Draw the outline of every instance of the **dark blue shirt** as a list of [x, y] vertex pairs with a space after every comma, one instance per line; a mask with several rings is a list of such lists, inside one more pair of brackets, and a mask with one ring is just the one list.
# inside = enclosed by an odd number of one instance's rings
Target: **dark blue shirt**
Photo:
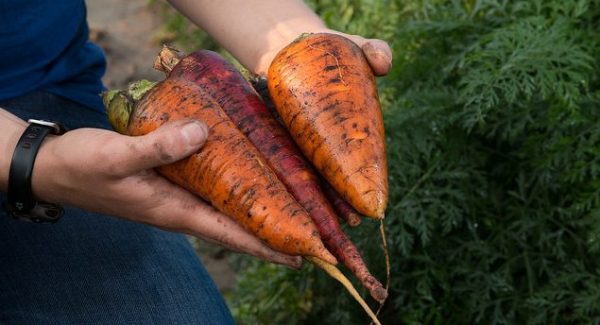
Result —
[[86, 8], [83, 0], [0, 0], [0, 100], [16, 97], [35, 90], [44, 90], [65, 97], [74, 101], [99, 110], [104, 110], [99, 94], [103, 89], [101, 78], [105, 70], [105, 60], [101, 49], [88, 40], [88, 27], [86, 21]]

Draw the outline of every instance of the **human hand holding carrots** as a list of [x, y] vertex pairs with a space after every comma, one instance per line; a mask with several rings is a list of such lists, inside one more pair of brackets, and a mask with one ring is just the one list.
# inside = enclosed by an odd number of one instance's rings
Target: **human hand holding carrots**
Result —
[[[324, 33], [340, 35], [349, 39], [361, 48], [375, 76], [384, 76], [388, 74], [392, 66], [392, 51], [389, 45], [386, 41], [379, 39], [371, 39], [365, 38], [359, 35], [353, 35], [326, 28], [321, 28], [319, 29], [307, 29], [307, 32], [314, 33]], [[284, 46], [285, 47], [295, 39], [290, 39], [288, 43], [283, 43], [266, 52], [263, 56], [263, 61], [268, 63], [267, 65], [261, 64], [252, 70], [260, 75], [264, 75], [274, 58]]]
[[[252, 145], [243, 133], [244, 128], [238, 129], [227, 114], [237, 115], [245, 106], [245, 94], [257, 94], [243, 77], [224, 78], [237, 75], [235, 69], [225, 67], [225, 61], [219, 59], [215, 53], [203, 59], [201, 51], [179, 62], [168, 78], [157, 83], [140, 82], [130, 86], [128, 94], [122, 91], [111, 91], [103, 95], [111, 125], [120, 133], [141, 137], [161, 128], [166, 122], [194, 117], [205, 120], [211, 131], [206, 144], [200, 151], [185, 159], [158, 168], [158, 173], [209, 202], [216, 208], [235, 220], [275, 249], [293, 255], [300, 255], [321, 267], [345, 285], [376, 323], [377, 319], [368, 306], [343, 275], [333, 266], [337, 259], [325, 247], [319, 236], [320, 228], [316, 227], [307, 212], [316, 210], [310, 202], [306, 211], [299, 203], [305, 200], [305, 192], [289, 191], [280, 180], [281, 175], [271, 169], [275, 160], [265, 159], [254, 144], [263, 147], [260, 139]], [[361, 279], [366, 275], [366, 285], [377, 300], [383, 302], [388, 293], [368, 271], [363, 263], [361, 270], [357, 270]], [[224, 89], [207, 87], [209, 83], [202, 79], [205, 74], [209, 80], [225, 82]], [[256, 116], [251, 114], [233, 120], [258, 124]], [[209, 60], [217, 70], [205, 71]], [[230, 93], [219, 92], [225, 89], [238, 96], [233, 100]], [[251, 106], [257, 114], [261, 111], [268, 114], [266, 110], [260, 110], [256, 106]], [[230, 102], [234, 105], [226, 109], [220, 105]], [[274, 146], [267, 145], [267, 153], [272, 153]], [[366, 60], [362, 57], [364, 69], [369, 70]], [[139, 92], [147, 87], [152, 87], [140, 96]], [[360, 257], [356, 256], [358, 260], [351, 263], [353, 269]], [[355, 249], [350, 255], [360, 255]], [[335, 216], [331, 217], [339, 229]], [[281, 134], [279, 138], [286, 139], [287, 135]], [[354, 45], [356, 54], [361, 50]], [[345, 239], [346, 247], [351, 242]], [[184, 69], [177, 73], [176, 68]], [[307, 188], [303, 182], [300, 187]], [[337, 235], [333, 241], [340, 240]], [[296, 200], [291, 196], [296, 193]], [[311, 173], [303, 173], [304, 177]]]
[[[366, 91], [365, 98], [377, 99], [374, 91], [373, 75], [386, 75], [391, 67], [392, 55], [389, 45], [383, 40], [371, 39], [339, 32], [328, 28], [302, 1], [289, 0], [234, 1], [230, 2], [169, 0], [173, 5], [212, 36], [252, 73], [265, 77], [277, 55], [300, 36], [306, 33], [326, 33], [340, 35], [358, 45], [354, 53], [358, 53], [364, 63], [360, 71], [372, 77], [368, 80], [360, 77], [360, 86], [371, 85]], [[257, 219], [255, 214], [239, 213], [238, 208], [228, 207], [232, 200], [215, 197], [214, 185], [216, 181], [201, 181], [207, 184], [199, 184], [198, 177], [192, 177], [191, 169], [204, 167], [201, 163], [181, 163], [179, 172], [172, 168], [161, 168], [160, 172], [182, 186], [202, 197], [229, 216], [239, 215], [237, 219], [248, 228], [254, 227], [249, 221]], [[174, 112], [180, 112], [182, 105], [187, 107], [190, 115], [196, 105], [190, 105], [190, 102], [204, 102], [188, 93], [193, 90], [191, 85], [175, 81], [162, 83], [160, 93], [169, 93], [169, 96], [154, 96], [152, 100], [157, 107], [172, 106], [166, 119], [175, 119]], [[373, 132], [372, 138], [381, 138], [382, 129], [380, 123], [376, 125], [364, 125], [364, 131], [351, 130], [349, 134], [357, 139], [353, 143], [359, 143], [365, 133]], [[375, 210], [362, 208], [367, 214], [382, 218], [386, 200], [376, 200]], [[166, 120], [159, 115], [150, 118], [144, 112], [144, 123], [154, 124], [152, 129]], [[377, 169], [368, 164], [361, 164], [370, 168], [361, 168], [369, 177], [355, 178], [367, 183], [371, 175]], [[118, 131], [127, 134], [138, 135], [145, 134], [149, 129], [144, 127], [139, 130], [129, 128]], [[361, 115], [375, 119], [380, 119], [379, 107], [374, 105], [372, 110]], [[185, 106], [182, 102], [165, 104], [173, 99], [186, 100]], [[188, 91], [185, 95], [175, 95], [175, 89]], [[375, 295], [377, 300], [385, 300], [385, 295]], [[217, 166], [216, 171], [220, 174], [226, 169]], [[265, 237], [269, 242], [272, 248], [274, 242], [272, 238]], [[142, 111], [152, 107], [145, 102]], [[304, 65], [299, 65], [300, 70], [310, 70]], [[252, 192], [251, 198], [263, 197]], [[242, 207], [248, 202], [241, 196]], [[213, 172], [202, 172], [201, 175], [213, 175]], [[238, 187], [233, 187], [234, 192], [239, 192]], [[321, 53], [311, 53], [316, 57]], [[369, 191], [366, 193], [379, 193], [376, 191]], [[289, 248], [284, 245], [278, 249]], [[315, 73], [311, 70], [305, 73]], [[361, 50], [364, 56], [360, 55]]]
[[79, 207], [91, 211], [117, 216], [133, 221], [152, 225], [166, 230], [186, 233], [217, 243], [234, 250], [244, 252], [266, 260], [296, 268], [300, 266], [301, 259], [274, 251], [233, 221], [185, 190], [158, 175], [152, 168], [177, 161], [197, 151], [205, 143], [208, 133], [205, 123], [188, 119], [167, 124], [146, 136], [130, 137], [99, 129], [77, 129], [58, 137], [48, 137], [37, 158], [33, 175], [33, 193], [40, 199]]
[[[168, 78], [182, 78], [193, 83], [215, 100], [235, 125], [260, 152], [268, 164], [299, 204], [308, 212], [316, 226], [327, 249], [351, 270], [377, 301], [383, 302], [387, 296], [387, 292], [382, 285], [369, 271], [358, 249], [344, 232], [341, 227], [334, 209], [333, 201], [340, 201], [336, 207], [344, 207], [350, 210], [344, 213], [351, 214], [360, 221], [360, 216], [328, 183], [318, 176], [307, 159], [300, 151], [286, 130], [276, 119], [250, 83], [234, 65], [216, 52], [201, 50], [185, 55], [172, 47], [164, 46], [154, 62], [155, 68], [166, 73]], [[109, 106], [109, 118], [115, 116], [117, 110]], [[118, 125], [122, 125], [119, 120], [112, 119]], [[143, 114], [148, 118], [150, 114]]]

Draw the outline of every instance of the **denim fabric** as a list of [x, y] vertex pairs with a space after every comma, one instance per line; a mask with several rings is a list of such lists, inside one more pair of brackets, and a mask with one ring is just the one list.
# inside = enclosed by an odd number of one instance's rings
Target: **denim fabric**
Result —
[[[143, 225], [66, 206], [66, 213], [58, 223], [51, 225], [30, 224], [15, 220], [6, 215], [4, 209], [0, 209], [0, 324], [232, 324], [233, 320], [219, 292], [184, 236]], [[105, 116], [97, 111], [50, 94], [38, 92], [8, 101], [0, 102], [0, 106], [25, 119], [35, 118], [59, 121], [72, 129], [78, 127], [108, 127]], [[0, 194], [0, 202], [5, 200], [4, 194]]]

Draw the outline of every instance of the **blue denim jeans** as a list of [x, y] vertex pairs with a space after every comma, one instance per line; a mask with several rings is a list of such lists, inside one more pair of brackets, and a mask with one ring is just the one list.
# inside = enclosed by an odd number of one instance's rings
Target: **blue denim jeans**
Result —
[[[219, 292], [184, 236], [143, 225], [66, 206], [66, 213], [58, 223], [50, 225], [31, 224], [11, 219], [0, 207], [0, 324], [233, 324], [232, 317]], [[0, 103], [1, 107], [25, 119], [32, 118], [59, 121], [69, 128], [90, 127], [109, 128], [104, 114], [48, 93], [36, 92], [25, 96]], [[0, 202], [5, 200], [4, 194], [0, 192]]]

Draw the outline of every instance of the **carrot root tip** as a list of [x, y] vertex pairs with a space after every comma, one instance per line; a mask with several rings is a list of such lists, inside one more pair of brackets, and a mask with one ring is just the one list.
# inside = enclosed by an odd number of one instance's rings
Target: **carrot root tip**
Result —
[[361, 216], [355, 213], [350, 213], [348, 216], [347, 222], [349, 226], [354, 227], [356, 227], [360, 225], [361, 223]]
[[373, 298], [378, 302], [381, 304], [383, 304], [387, 298], [388, 297], [388, 293], [386, 289], [382, 287], [377, 287], [372, 290], [370, 290], [370, 293]]
[[345, 276], [341, 271], [334, 266], [318, 258], [307, 256], [306, 259], [322, 269], [332, 277], [342, 284], [347, 290], [350, 294], [361, 306], [370, 317], [373, 323], [377, 325], [381, 325], [381, 324], [377, 317], [356, 290], [352, 284]]

